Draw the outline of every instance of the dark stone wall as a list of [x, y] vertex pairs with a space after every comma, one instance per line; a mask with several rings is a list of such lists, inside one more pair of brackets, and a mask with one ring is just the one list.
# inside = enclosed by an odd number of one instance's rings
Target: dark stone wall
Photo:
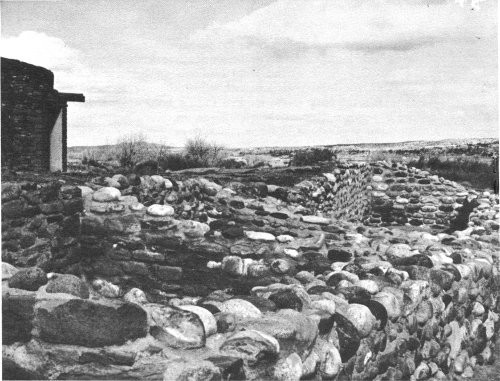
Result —
[[47, 271], [61, 271], [80, 261], [80, 214], [83, 210], [83, 202], [80, 188], [72, 186], [64, 185], [57, 181], [39, 182], [21, 180], [2, 183], [2, 261], [20, 267], [38, 266]]
[[50, 151], [49, 142], [50, 132], [61, 107], [61, 102], [57, 91], [53, 89], [54, 81], [54, 76], [52, 72], [46, 69], [16, 60], [1, 58], [1, 87], [2, 105], [1, 109], [2, 119], [2, 153], [1, 158], [2, 166], [18, 169], [26, 169], [44, 171], [49, 169], [49, 159]]

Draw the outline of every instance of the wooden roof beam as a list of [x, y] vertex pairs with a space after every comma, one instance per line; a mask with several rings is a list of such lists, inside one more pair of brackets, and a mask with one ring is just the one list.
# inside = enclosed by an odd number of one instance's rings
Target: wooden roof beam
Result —
[[60, 92], [59, 94], [61, 99], [67, 102], [85, 102], [85, 97], [83, 94], [77, 93], [64, 93]]

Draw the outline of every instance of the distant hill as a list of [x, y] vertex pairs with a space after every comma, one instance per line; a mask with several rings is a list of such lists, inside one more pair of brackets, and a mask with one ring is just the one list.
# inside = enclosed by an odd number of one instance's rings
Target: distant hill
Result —
[[[68, 153], [75, 154], [80, 154], [89, 150], [101, 151], [112, 150], [114, 149], [119, 145], [115, 144], [113, 145], [106, 145], [84, 146], [72, 146], [68, 147]], [[178, 148], [179, 147], [170, 146], [166, 146], [161, 144], [155, 143], [146, 143], [147, 145], [152, 147], [153, 148], [162, 146], [169, 150]]]
[[[500, 139], [494, 138], [469, 138], [467, 139], [448, 139], [432, 141], [418, 140], [420, 141], [409, 141], [389, 143], [363, 143], [353, 144], [349, 143], [341, 144], [321, 145], [313, 147], [321, 147], [345, 149], [351, 148], [364, 149], [368, 150], [372, 149], [376, 150], [393, 149], [405, 149], [428, 148], [440, 147], [459, 146], [470, 144], [498, 144]], [[80, 153], [90, 149], [99, 150], [108, 150], [113, 149], [118, 145], [112, 145], [78, 146], [72, 146], [68, 147], [68, 152], [75, 153]], [[257, 150], [282, 149], [294, 150], [308, 148], [305, 146], [265, 146], [267, 147], [248, 148], [248, 150]], [[145, 143], [148, 145], [155, 147], [163, 146], [170, 150], [178, 150], [183, 147], [167, 146], [156, 143]], [[228, 150], [245, 150], [245, 147], [238, 147], [236, 148], [231, 148]]]
[[[423, 149], [427, 150], [437, 148], [445, 149], [459, 147], [465, 147], [469, 145], [483, 145], [498, 149], [499, 139], [491, 138], [475, 138], [473, 139], [447, 139], [435, 141], [412, 141], [389, 143], [370, 143], [348, 144], [320, 145], [315, 147], [324, 148], [330, 148], [340, 152], [355, 151], [373, 151], [404, 150], [419, 150]], [[238, 149], [243, 152], [250, 152], [256, 154], [266, 153], [272, 151], [289, 151], [291, 152], [307, 148], [306, 146], [282, 147], [277, 146], [275, 147], [244, 148]]]

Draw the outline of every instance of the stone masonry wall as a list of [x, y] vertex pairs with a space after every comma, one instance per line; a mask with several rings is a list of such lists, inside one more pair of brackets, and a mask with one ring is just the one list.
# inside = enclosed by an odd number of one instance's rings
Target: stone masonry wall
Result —
[[[207, 268], [207, 262], [219, 262], [234, 253], [247, 252], [248, 258], [256, 258], [266, 253], [272, 254], [273, 250], [269, 245], [258, 245], [262, 252], [254, 255], [255, 244], [244, 235], [243, 228], [259, 232], [275, 232], [277, 227], [285, 233], [295, 228], [301, 216], [311, 216], [318, 213], [330, 218], [360, 221], [369, 204], [366, 192], [370, 172], [368, 166], [339, 167], [331, 172], [305, 180], [293, 187], [283, 187], [256, 182], [226, 182], [227, 192], [225, 197], [213, 197], [222, 186], [209, 180], [189, 178], [175, 181], [156, 176], [145, 176], [131, 180], [119, 175], [104, 181], [103, 185], [114, 185], [123, 190], [121, 198], [99, 203], [89, 188], [84, 194], [86, 215], [82, 218], [82, 250], [86, 255], [81, 265], [84, 272], [118, 283], [136, 287], [147, 287], [148, 291], [200, 295], [229, 286], [245, 287], [239, 279], [213, 276], [213, 271]], [[322, 242], [321, 234], [309, 234], [305, 232], [302, 246], [314, 248]], [[170, 209], [167, 216], [155, 216], [148, 212], [148, 208], [164, 202]], [[270, 210], [264, 210], [261, 200], [267, 199], [275, 200], [276, 206]], [[290, 215], [289, 211], [280, 211], [281, 205], [295, 204], [295, 216]], [[236, 200], [230, 200], [231, 192], [241, 193]], [[237, 241], [227, 241], [227, 235]]]
[[53, 73], [46, 69], [15, 60], [2, 58], [1, 62], [2, 128], [2, 166], [32, 170], [49, 170], [49, 134], [60, 107], [57, 92], [53, 89], [54, 79]]
[[[49, 270], [56, 267], [84, 276], [83, 280], [66, 274], [46, 274], [40, 269], [19, 269], [2, 263], [2, 299], [4, 336], [8, 335], [2, 349], [4, 378], [65, 379], [136, 379], [165, 380], [205, 379], [292, 380], [411, 380], [473, 378], [476, 366], [491, 364], [499, 329], [500, 289], [498, 224], [495, 230], [490, 217], [498, 221], [498, 200], [475, 210], [471, 228], [450, 234], [387, 226], [369, 226], [312, 214], [299, 202], [286, 202], [274, 196], [280, 187], [270, 185], [265, 188], [247, 183], [245, 189], [260, 189], [261, 197], [241, 194], [241, 184], [219, 184], [200, 177], [174, 180], [160, 176], [118, 176], [99, 178], [79, 188], [42, 184], [3, 184], [5, 231], [18, 232], [4, 241], [21, 244], [32, 229], [30, 215], [40, 215], [41, 225], [35, 229], [37, 238], [45, 239], [47, 230], [52, 240], [65, 239], [67, 218], [78, 214], [84, 201], [80, 237], [74, 228], [72, 235], [81, 241], [81, 253], [67, 263], [58, 263], [58, 250], [40, 251], [26, 264], [15, 250], [7, 248], [4, 261], [22, 266], [38, 264]], [[291, 194], [300, 188], [281, 187]]]
[[[299, 188], [302, 192], [295, 193], [295, 197], [287, 197], [292, 202], [296, 201], [308, 209], [314, 214], [318, 213], [335, 219], [342, 220], [360, 221], [369, 211], [370, 207], [368, 186], [370, 181], [371, 175], [370, 166], [365, 164], [354, 164], [338, 163], [335, 169], [329, 172], [323, 173], [321, 177], [315, 177], [297, 184], [294, 188]], [[291, 192], [293, 196], [295, 192]]]
[[20, 267], [37, 266], [47, 271], [60, 271], [80, 261], [80, 214], [83, 208], [81, 190], [77, 187], [64, 185], [57, 181], [46, 182], [24, 181], [2, 182], [2, 261]]
[[476, 199], [477, 203], [476, 207], [481, 204], [489, 206], [495, 204], [495, 196], [485, 192], [481, 194], [471, 189], [467, 189], [456, 183], [418, 169], [401, 164], [391, 164], [384, 162], [379, 162], [372, 165], [373, 174], [370, 185], [371, 193], [371, 213], [364, 220], [366, 225], [376, 226], [402, 225], [407, 224], [444, 230], [449, 227], [451, 222], [458, 216], [466, 199]]

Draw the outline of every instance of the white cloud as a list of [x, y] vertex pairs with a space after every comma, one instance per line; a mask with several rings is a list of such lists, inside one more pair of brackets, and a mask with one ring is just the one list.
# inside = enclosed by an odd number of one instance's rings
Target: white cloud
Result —
[[68, 46], [59, 38], [49, 36], [43, 33], [32, 31], [23, 31], [17, 36], [10, 36], [2, 37], [2, 56], [21, 60], [36, 65], [45, 67], [54, 70], [71, 70], [79, 63], [80, 57], [79, 51]]
[[467, 8], [463, 8], [452, 2], [385, 1], [369, 0], [279, 0], [236, 21], [221, 25], [214, 24], [204, 30], [198, 32], [192, 37], [196, 40], [214, 41], [246, 40], [254, 44], [261, 44], [265, 47], [278, 46], [280, 50], [287, 46], [293, 50], [302, 50], [306, 48], [320, 48], [339, 47], [358, 50], [408, 50], [445, 40], [461, 38], [468, 35], [471, 29], [485, 33], [495, 33], [496, 25], [494, 15], [484, 24], [485, 12], [481, 15], [479, 9], [474, 12]]
[[58, 90], [63, 91], [82, 92], [94, 99], [98, 99], [122, 87], [116, 71], [109, 72], [95, 68], [88, 63], [85, 55], [79, 50], [69, 46], [61, 39], [41, 32], [29, 31], [23, 31], [17, 36], [2, 36], [2, 56], [23, 61], [34, 65], [41, 66], [54, 72], [55, 82], [54, 87]]

